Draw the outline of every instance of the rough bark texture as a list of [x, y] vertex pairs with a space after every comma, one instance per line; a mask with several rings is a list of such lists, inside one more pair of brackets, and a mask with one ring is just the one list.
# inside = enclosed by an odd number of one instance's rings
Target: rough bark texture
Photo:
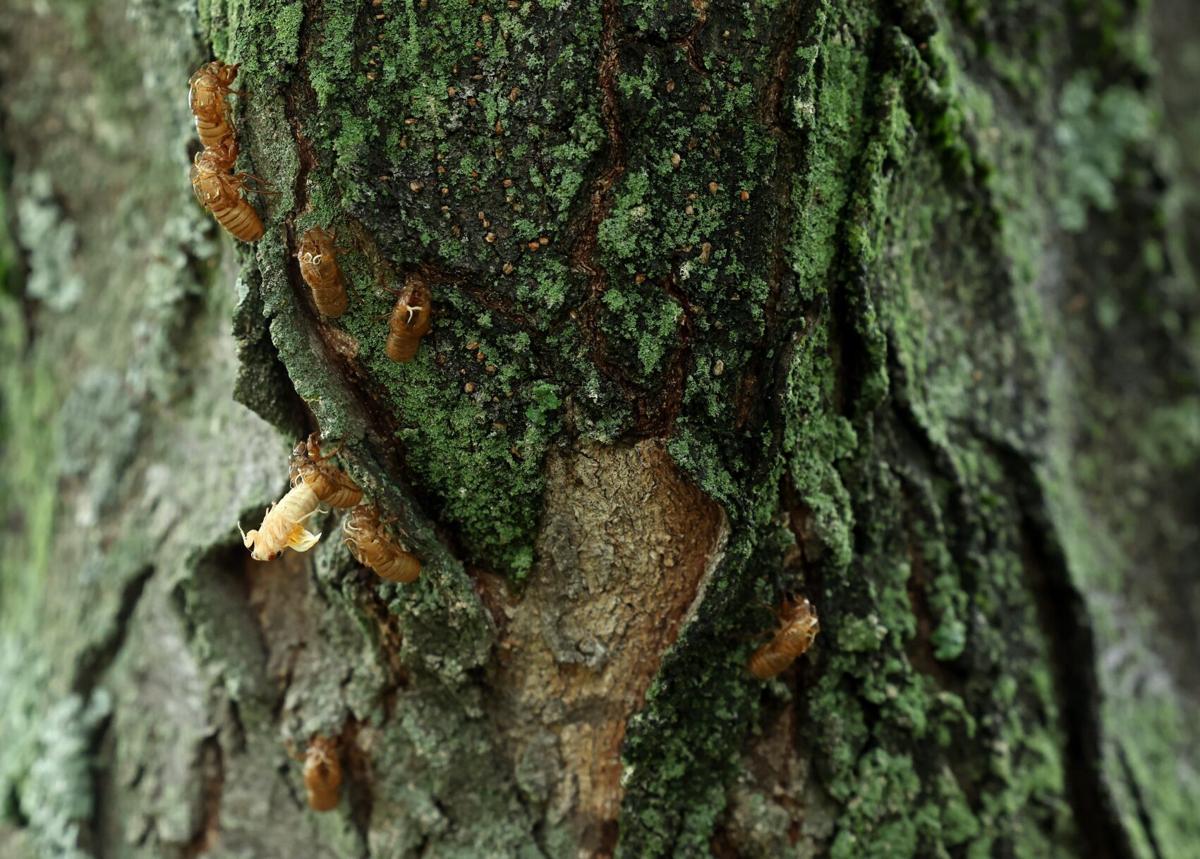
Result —
[[[1190, 1], [848, 0], [491, 2], [487, 0], [7, 1], [0, 11], [0, 275], [0, 515], [0, 853], [6, 856], [477, 856], [1192, 857], [1199, 847], [1200, 345], [1195, 267], [1200, 260], [1200, 17]], [[289, 446], [316, 427], [425, 563], [416, 585], [386, 585], [352, 562], [327, 514], [314, 551], [263, 565], [249, 560], [235, 531], [285, 490]], [[257, 245], [235, 247], [193, 201], [186, 175], [196, 143], [185, 96], [188, 74], [210, 56], [242, 64], [234, 106], [244, 168], [273, 183], [278, 196], [254, 199], [268, 230]], [[788, 592], [810, 597], [823, 626], [814, 651], [776, 681], [759, 683], [743, 667]], [[335, 322], [317, 316], [292, 254], [311, 226], [337, 230], [351, 310]], [[385, 316], [406, 273], [421, 271], [434, 286], [435, 326], [411, 365], [387, 360]], [[347, 781], [335, 812], [307, 809], [298, 754], [313, 734], [337, 737]]]

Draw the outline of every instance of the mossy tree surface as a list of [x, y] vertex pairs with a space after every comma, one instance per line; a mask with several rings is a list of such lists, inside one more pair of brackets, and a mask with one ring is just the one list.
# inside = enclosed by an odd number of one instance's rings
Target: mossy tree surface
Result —
[[[16, 3], [0, 9], [0, 275], [0, 439], [5, 453], [0, 587], [0, 851], [6, 856], [1193, 856], [1200, 841], [1197, 699], [1200, 401], [1196, 225], [1200, 138], [1193, 90], [1200, 22], [1188, 3], [872, 0], [487, 2], [483, 0], [236, 0]], [[286, 455], [295, 438], [317, 427], [426, 564], [414, 586], [383, 584], [350, 560], [329, 514], [317, 549], [264, 565], [249, 561], [236, 533], [286, 488]], [[235, 249], [193, 202], [185, 169], [196, 146], [185, 99], [187, 75], [210, 56], [241, 64], [234, 106], [243, 168], [271, 182], [262, 241]], [[743, 667], [785, 593], [807, 594], [822, 617], [815, 650], [775, 682], [756, 682]], [[302, 232], [317, 225], [337, 231], [351, 310], [336, 321], [318, 316], [292, 258]], [[385, 317], [409, 273], [433, 284], [435, 326], [411, 364], [387, 360]], [[297, 756], [313, 734], [337, 737], [347, 782], [337, 811], [308, 811]]]

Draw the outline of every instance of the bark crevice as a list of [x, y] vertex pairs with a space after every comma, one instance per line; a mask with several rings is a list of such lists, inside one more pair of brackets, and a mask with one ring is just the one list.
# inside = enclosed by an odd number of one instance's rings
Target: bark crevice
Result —
[[120, 653], [126, 639], [132, 617], [156, 568], [152, 566], [147, 566], [128, 577], [121, 587], [116, 609], [104, 637], [90, 644], [77, 659], [71, 687], [75, 693], [85, 697], [91, 693], [114, 660]]
[[1066, 773], [1069, 799], [1088, 855], [1104, 859], [1136, 859], [1137, 854], [1121, 818], [1104, 766], [1105, 744], [1096, 640], [1085, 599], [1076, 586], [1045, 497], [1045, 491], [1036, 467], [1012, 446], [994, 439], [987, 439], [1011, 479], [1022, 510], [1020, 521], [1024, 570], [1044, 634], [1050, 646], [1050, 659], [1061, 725], [1066, 738]]

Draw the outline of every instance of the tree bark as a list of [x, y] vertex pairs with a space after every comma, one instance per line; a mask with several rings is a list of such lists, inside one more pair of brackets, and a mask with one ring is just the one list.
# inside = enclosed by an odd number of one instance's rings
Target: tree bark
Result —
[[[885, 0], [466, 2], [380, 0], [9, 2], [0, 10], [1, 438], [0, 509], [0, 854], [13, 856], [1188, 857], [1200, 842], [1199, 634], [1200, 337], [1197, 333], [1200, 15], [1189, 3]], [[322, 513], [316, 549], [253, 562], [237, 534], [285, 491], [290, 446], [315, 429], [424, 565], [416, 584], [388, 584], [354, 562], [340, 541], [338, 511]], [[232, 103], [243, 168], [275, 189], [249, 198], [267, 225], [261, 242], [237, 245], [194, 202], [186, 170], [199, 146], [188, 109], [187, 76], [211, 57], [241, 64]], [[776, 680], [758, 681], [745, 668], [786, 597], [807, 596], [821, 617], [816, 645]], [[304, 230], [336, 230], [351, 308], [336, 321], [319, 316], [293, 256]], [[411, 364], [392, 363], [383, 349], [395, 290], [416, 273], [433, 286], [434, 326]], [[338, 808], [321, 814], [306, 805], [301, 757], [313, 736], [333, 738], [344, 777]]]

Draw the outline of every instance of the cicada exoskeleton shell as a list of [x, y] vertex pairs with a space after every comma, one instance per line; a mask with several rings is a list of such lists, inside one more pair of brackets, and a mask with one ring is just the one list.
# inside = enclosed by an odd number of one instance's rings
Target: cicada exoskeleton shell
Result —
[[431, 292], [424, 277], [417, 273], [410, 273], [393, 309], [389, 321], [389, 333], [386, 344], [386, 353], [391, 360], [398, 362], [409, 362], [415, 357], [423, 337], [431, 328], [432, 304]]
[[321, 315], [334, 318], [341, 316], [347, 309], [348, 301], [345, 280], [336, 259], [338, 251], [333, 234], [321, 228], [312, 228], [305, 233], [300, 243], [296, 254], [302, 277], [311, 289], [314, 302]]
[[191, 173], [191, 181], [197, 198], [203, 207], [212, 213], [217, 220], [230, 234], [244, 242], [254, 242], [263, 236], [263, 224], [256, 211], [242, 196], [242, 191], [250, 177], [246, 174], [229, 172], [229, 166], [223, 162], [226, 150], [214, 150], [206, 149], [196, 155]]
[[233, 91], [231, 85], [237, 74], [238, 64], [231, 65], [215, 60], [202, 66], [189, 78], [189, 108], [193, 114], [198, 135], [205, 148], [222, 148], [226, 141], [234, 140], [235, 134], [229, 118], [227, 95]]
[[360, 503], [363, 492], [347, 474], [329, 461], [333, 454], [322, 455], [319, 433], [312, 433], [307, 440], [298, 442], [293, 451], [289, 466], [291, 481], [294, 486], [301, 481], [310, 486], [321, 502], [336, 508], [348, 508]]
[[403, 583], [410, 583], [418, 577], [421, 569], [421, 561], [393, 540], [387, 532], [375, 507], [361, 504], [352, 510], [343, 527], [343, 541], [357, 561], [388, 581]]
[[780, 624], [771, 640], [757, 649], [750, 659], [748, 665], [750, 672], [759, 679], [769, 679], [781, 673], [810, 648], [820, 628], [816, 611], [805, 597], [785, 603], [779, 614]]
[[306, 750], [304, 766], [304, 779], [308, 803], [313, 810], [321, 812], [335, 809], [339, 802], [342, 773], [336, 740], [316, 735], [310, 742]]

